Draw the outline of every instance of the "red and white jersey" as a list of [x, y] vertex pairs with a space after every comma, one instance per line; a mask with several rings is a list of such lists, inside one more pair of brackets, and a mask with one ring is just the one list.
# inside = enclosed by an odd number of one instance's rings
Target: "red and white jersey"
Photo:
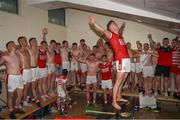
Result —
[[62, 85], [63, 82], [65, 84], [67, 80], [67, 77], [62, 75], [58, 76], [56, 79], [57, 85]]
[[178, 64], [180, 67], [180, 50], [176, 50], [178, 49], [172, 51], [172, 64], [177, 66]]
[[103, 80], [108, 80], [112, 79], [112, 73], [111, 75], [112, 71], [111, 73], [112, 69], [112, 63], [110, 62], [104, 62], [106, 63], [101, 63], [99, 64], [99, 68], [101, 72], [102, 81]]
[[109, 38], [109, 43], [110, 43], [114, 51], [115, 55], [115, 59], [117, 62], [117, 59], [120, 63], [121, 64], [122, 63], [122, 59], [125, 58], [129, 58], [129, 56], [126, 46], [125, 42], [121, 34], [120, 33], [118, 34], [112, 33], [111, 36], [110, 40]]
[[173, 51], [173, 64], [177, 66], [179, 69], [180, 67], [180, 50], [176, 50], [178, 51]]

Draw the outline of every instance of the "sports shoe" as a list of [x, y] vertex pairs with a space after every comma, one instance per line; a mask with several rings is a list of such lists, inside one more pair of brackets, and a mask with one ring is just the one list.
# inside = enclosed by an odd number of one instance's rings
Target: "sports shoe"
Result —
[[45, 95], [43, 96], [47, 99], [51, 98], [47, 95]]
[[43, 95], [42, 94], [41, 98], [44, 102], [45, 101], [47, 100], [45, 96]]
[[23, 106], [31, 106], [29, 107], [33, 106], [26, 101], [24, 101], [23, 104]]
[[92, 103], [91, 104], [91, 105], [96, 107], [98, 105], [94, 102]]
[[157, 97], [158, 95], [158, 93], [156, 92], [154, 92], [154, 96]]
[[166, 97], [168, 97], [168, 93], [166, 91], [164, 95]]
[[57, 113], [58, 111], [56, 108], [52, 107], [51, 110], [52, 113]]
[[171, 91], [166, 92], [168, 93], [168, 96], [171, 96]]
[[15, 108], [14, 111], [15, 113], [24, 114], [26, 112], [18, 108]]
[[86, 107], [86, 108], [91, 106], [91, 103], [87, 103], [85, 107]]
[[16, 119], [15, 112], [10, 112], [9, 115], [10, 119]]
[[41, 104], [39, 100], [36, 100], [36, 105], [39, 107], [41, 107]]

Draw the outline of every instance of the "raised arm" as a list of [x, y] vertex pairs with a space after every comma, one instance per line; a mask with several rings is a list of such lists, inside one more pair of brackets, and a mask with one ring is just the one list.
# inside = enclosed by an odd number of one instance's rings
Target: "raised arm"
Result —
[[98, 24], [97, 25], [95, 16], [90, 16], [89, 19], [89, 24], [94, 27], [96, 31], [100, 32], [105, 35], [108, 39], [111, 37], [111, 33], [107, 30], [102, 27]]
[[46, 41], [46, 36], [48, 33], [47, 28], [43, 28], [42, 32], [43, 36], [43, 41]]
[[158, 48], [157, 47], [156, 43], [155, 42], [152, 38], [152, 35], [150, 34], [148, 34], [148, 37], [150, 44], [153, 48], [154, 49]]
[[142, 43], [141, 45], [140, 41], [138, 41], [136, 42], [138, 50], [141, 50], [142, 52]]
[[119, 30], [119, 33], [123, 34], [125, 27], [125, 23], [124, 21]]

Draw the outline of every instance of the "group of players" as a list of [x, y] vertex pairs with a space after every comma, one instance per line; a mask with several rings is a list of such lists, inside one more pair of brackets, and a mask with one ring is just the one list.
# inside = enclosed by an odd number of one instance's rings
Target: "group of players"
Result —
[[[68, 70], [67, 84], [73, 86], [77, 84], [80, 86], [85, 86], [86, 90], [87, 104], [90, 104], [90, 89], [92, 84], [93, 98], [92, 103], [96, 104], [96, 90], [100, 85], [104, 91], [104, 103], [108, 102], [107, 92], [111, 98], [112, 96], [112, 104], [115, 109], [122, 109], [117, 103], [117, 101], [122, 101], [126, 102], [128, 101], [122, 98], [121, 93], [123, 86], [127, 86], [128, 89], [139, 89], [139, 91], [143, 91], [145, 95], [150, 95], [160, 93], [160, 84], [161, 74], [163, 77], [165, 96], [170, 92], [171, 81], [172, 75], [176, 81], [176, 85], [177, 93], [179, 93], [180, 87], [180, 42], [177, 38], [172, 40], [172, 44], [170, 47], [168, 38], [164, 38], [162, 42], [162, 46], [154, 41], [153, 42], [152, 35], [148, 34], [149, 43], [145, 43], [142, 45], [139, 40], [136, 42], [137, 46], [137, 50], [131, 49], [131, 43], [126, 43], [122, 37], [125, 26], [124, 22], [120, 28], [112, 19], [107, 25], [107, 30], [96, 23], [96, 19], [94, 16], [90, 16], [90, 20], [89, 24], [94, 27], [94, 29], [100, 32], [110, 40], [104, 43], [102, 39], [98, 40], [96, 45], [92, 49], [87, 46], [84, 39], [80, 39], [80, 44], [78, 47], [77, 43], [72, 43], [71, 49], [68, 45], [68, 41], [63, 41], [62, 45], [54, 40], [51, 40], [49, 45], [47, 44], [46, 35], [48, 34], [47, 29], [43, 29], [43, 40], [38, 47], [36, 38], [30, 38], [28, 43], [27, 39], [23, 36], [19, 37], [17, 41], [20, 45], [16, 45], [14, 41], [9, 41], [6, 45], [7, 50], [0, 59], [0, 65], [4, 64], [6, 65], [7, 75], [8, 103], [9, 113], [12, 119], [15, 115], [15, 113], [25, 113], [20, 108], [20, 103], [22, 102], [24, 106], [28, 106], [28, 93], [32, 88], [32, 97], [34, 102], [40, 107], [41, 105], [40, 101], [45, 100], [56, 95], [55, 90], [57, 86], [55, 80], [62, 74], [62, 70]], [[15, 103], [15, 107], [13, 104], [15, 95], [16, 96]]]

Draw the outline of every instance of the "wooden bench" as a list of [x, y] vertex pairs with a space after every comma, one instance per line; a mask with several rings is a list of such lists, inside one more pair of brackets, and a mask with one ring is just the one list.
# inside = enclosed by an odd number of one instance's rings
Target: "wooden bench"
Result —
[[[170, 97], [166, 97], [161, 95], [159, 96], [157, 96], [157, 100], [160, 101], [164, 101], [171, 102], [180, 103], [180, 100], [176, 99], [171, 96]], [[124, 91], [122, 93], [123, 96], [132, 97], [139, 97], [139, 94], [134, 92]], [[80, 88], [76, 87], [75, 86], [74, 91], [83, 92], [85, 92], [85, 90], [81, 90]], [[98, 93], [103, 93], [103, 90], [102, 89], [98, 89], [97, 92]]]
[[[45, 101], [41, 101], [41, 105], [42, 107], [38, 107], [34, 104], [31, 105], [33, 106], [29, 106], [25, 107], [25, 114], [16, 114], [16, 119], [22, 119], [26, 117], [39, 110], [43, 107], [47, 106], [48, 105], [56, 101], [57, 99], [57, 97], [52, 97], [54, 98], [49, 98], [49, 99]], [[0, 117], [1, 117], [5, 119], [10, 119], [9, 116], [8, 112], [0, 112]]]

